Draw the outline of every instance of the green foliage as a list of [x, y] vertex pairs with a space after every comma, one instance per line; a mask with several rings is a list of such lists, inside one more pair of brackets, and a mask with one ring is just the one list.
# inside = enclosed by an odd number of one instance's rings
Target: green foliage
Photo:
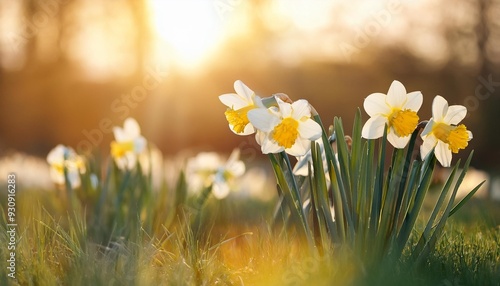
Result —
[[[242, 201], [229, 213], [222, 203], [211, 200], [212, 185], [206, 186], [196, 196], [188, 195], [188, 177], [181, 169], [175, 187], [169, 188], [164, 181], [159, 188], [154, 189], [151, 172], [145, 173], [139, 162], [133, 170], [120, 170], [111, 159], [103, 163], [98, 156], [87, 157], [86, 173], [81, 176], [82, 187], [74, 189], [67, 183], [63, 194], [54, 192], [34, 196], [19, 194], [22, 208], [17, 249], [17, 281], [6, 277], [6, 260], [0, 260], [0, 285], [232, 285], [236, 284], [273, 285], [329, 285], [333, 283], [347, 285], [386, 285], [469, 284], [477, 282], [483, 285], [493, 284], [500, 279], [499, 264], [499, 228], [491, 228], [470, 234], [445, 224], [449, 217], [463, 207], [482, 184], [477, 185], [460, 203], [455, 203], [456, 194], [470, 164], [472, 152], [463, 165], [458, 162], [439, 191], [433, 208], [425, 218], [420, 214], [431, 182], [436, 160], [432, 153], [422, 161], [413, 156], [418, 130], [413, 133], [409, 145], [404, 149], [389, 150], [386, 136], [378, 140], [361, 139], [361, 111], [357, 111], [352, 132], [352, 141], [346, 140], [341, 118], [335, 118], [332, 131], [336, 138], [335, 149], [330, 142], [332, 135], [322, 131], [325, 165], [320, 144], [312, 143], [308, 178], [293, 176], [291, 163], [286, 153], [270, 154], [269, 158], [275, 174], [280, 197], [273, 224], [249, 223], [250, 219], [238, 220], [235, 212], [244, 210], [251, 219], [264, 217], [265, 205], [248, 200]], [[7, 243], [5, 215], [2, 209], [0, 224], [0, 245]], [[97, 184], [92, 181], [91, 174], [101, 174]], [[6, 248], [0, 248], [1, 257], [7, 257]], [[282, 232], [274, 232], [282, 221]], [[212, 215], [219, 210], [219, 218]], [[317, 115], [314, 119], [322, 125]]]
[[[413, 248], [418, 247], [419, 237], [411, 234], [397, 264], [389, 259], [367, 268], [360, 262], [358, 253], [352, 251], [352, 246], [361, 245], [362, 241], [340, 244], [336, 242], [340, 237], [338, 222], [331, 219], [330, 202], [331, 190], [326, 179], [297, 180], [301, 197], [305, 198], [304, 187], [312, 187], [309, 208], [302, 208], [307, 220], [307, 227], [313, 229], [311, 243], [321, 249], [321, 254], [313, 252], [304, 233], [288, 231], [277, 233], [270, 231], [271, 225], [253, 226], [258, 230], [252, 236], [244, 226], [248, 221], [243, 219], [211, 221], [211, 212], [221, 206], [203, 196], [189, 197], [186, 192], [186, 178], [182, 173], [174, 190], [153, 190], [152, 195], [156, 200], [145, 200], [141, 208], [135, 207], [134, 212], [148, 207], [154, 215], [151, 232], [146, 230], [147, 216], [141, 218], [140, 223], [124, 221], [120, 233], [102, 228], [117, 216], [129, 217], [128, 207], [116, 209], [115, 200], [123, 179], [136, 188], [125, 187], [121, 203], [130, 205], [131, 192], [142, 185], [140, 181], [149, 177], [116, 170], [118, 178], [113, 185], [111, 175], [92, 191], [88, 183], [73, 192], [80, 207], [70, 210], [70, 200], [54, 192], [28, 192], [19, 194], [20, 206], [30, 203], [27, 208], [21, 207], [17, 255], [17, 281], [7, 277], [4, 258], [0, 262], [0, 284], [5, 285], [264, 285], [390, 285], [468, 285], [472, 284], [493, 285], [499, 280], [500, 234], [498, 229], [491, 226], [467, 232], [457, 223], [445, 226], [441, 233], [444, 239], [436, 240], [434, 250], [414, 268]], [[221, 211], [221, 216], [231, 217], [243, 209], [257, 217], [263, 208], [249, 201], [242, 201], [230, 212]], [[2, 209], [0, 220], [0, 246], [7, 242], [5, 217]], [[412, 233], [426, 233], [426, 220], [416, 219]], [[199, 215], [203, 226], [208, 220], [217, 232], [206, 226], [201, 229], [193, 228], [193, 219]], [[315, 160], [312, 170], [317, 177], [324, 176], [323, 164]], [[167, 194], [181, 194], [166, 206], [168, 213], [161, 213]], [[369, 193], [350, 199], [360, 201], [358, 209], [371, 200]], [[106, 183], [111, 196], [99, 205]], [[353, 219], [363, 226], [363, 217], [370, 217], [369, 210]], [[99, 216], [104, 222], [95, 226], [97, 213], [90, 214], [91, 210], [101, 210]], [[436, 225], [443, 214], [431, 212], [428, 217], [436, 217], [432, 226]], [[297, 213], [297, 220], [290, 219], [291, 224], [300, 224], [301, 213]], [[313, 145], [313, 155], [319, 158], [319, 146]], [[369, 189], [361, 179], [357, 185], [365, 191]], [[52, 205], [66, 205], [66, 209], [48, 209]], [[448, 192], [454, 192], [448, 180], [442, 189], [449, 188]], [[6, 257], [6, 248], [0, 248], [1, 257]], [[438, 230], [431, 226], [428, 237]], [[332, 238], [330, 230], [336, 231], [336, 236]], [[367, 172], [366, 168], [359, 171], [360, 175]], [[415, 175], [410, 171], [409, 181]], [[376, 183], [373, 177], [369, 185]], [[115, 229], [120, 225], [114, 221]], [[425, 248], [427, 241], [419, 247]], [[102, 243], [102, 237], [109, 237]]]
[[[361, 113], [359, 109], [356, 114], [352, 131], [352, 139], [345, 136], [341, 118], [334, 118], [333, 130], [336, 140], [334, 149], [323, 127], [322, 137], [328, 170], [324, 170], [322, 153], [319, 144], [312, 142], [311, 151], [312, 162], [309, 166], [309, 175], [305, 183], [298, 189], [300, 179], [292, 175], [290, 162], [286, 154], [270, 155], [271, 162], [276, 175], [279, 190], [290, 211], [290, 215], [298, 230], [309, 242], [314, 241], [316, 248], [321, 252], [332, 245], [346, 245], [361, 258], [362, 264], [369, 266], [382, 260], [394, 261], [399, 260], [406, 247], [411, 248], [411, 261], [417, 264], [426, 261], [442, 234], [448, 217], [457, 211], [477, 190], [484, 182], [475, 187], [461, 202], [455, 205], [456, 194], [469, 167], [473, 151], [463, 166], [458, 161], [441, 190], [440, 195], [423, 231], [419, 234], [416, 245], [409, 244], [426, 195], [431, 183], [436, 161], [433, 151], [423, 160], [414, 157], [415, 144], [420, 128], [414, 131], [405, 149], [393, 149], [388, 165], [387, 161], [390, 150], [387, 143], [387, 131], [380, 140], [366, 140], [361, 137]], [[306, 198], [310, 198], [310, 207], [303, 208]], [[320, 118], [316, 114], [315, 121], [322, 125]], [[456, 181], [457, 173], [461, 173]]]

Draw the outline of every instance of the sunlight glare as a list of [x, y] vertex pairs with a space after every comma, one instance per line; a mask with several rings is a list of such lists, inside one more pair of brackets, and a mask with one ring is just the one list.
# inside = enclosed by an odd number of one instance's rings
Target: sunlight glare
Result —
[[151, 0], [152, 22], [157, 38], [167, 47], [165, 52], [174, 54], [169, 55], [175, 57], [175, 61], [184, 66], [195, 66], [205, 59], [217, 44], [219, 40], [222, 28], [221, 22], [216, 13], [211, 1], [183, 0], [184, 1], [170, 0]]

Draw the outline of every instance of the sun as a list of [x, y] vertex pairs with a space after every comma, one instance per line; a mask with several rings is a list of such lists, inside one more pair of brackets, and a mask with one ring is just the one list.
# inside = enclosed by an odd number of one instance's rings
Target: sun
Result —
[[186, 0], [150, 0], [152, 15], [152, 23], [157, 39], [168, 49], [164, 52], [174, 54], [169, 56], [175, 57], [175, 61], [183, 65], [190, 67], [199, 63], [210, 54], [219, 41], [222, 33], [222, 24], [212, 4], [212, 1]]

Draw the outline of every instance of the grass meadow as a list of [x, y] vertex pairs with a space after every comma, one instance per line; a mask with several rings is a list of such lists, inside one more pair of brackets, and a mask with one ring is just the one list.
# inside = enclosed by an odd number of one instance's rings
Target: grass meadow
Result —
[[[311, 252], [294, 231], [286, 228], [282, 223], [271, 224], [277, 201], [231, 195], [221, 200], [209, 196], [203, 208], [195, 211], [197, 197], [189, 194], [182, 198], [187, 186], [181, 174], [176, 184], [170, 187], [165, 184], [154, 190], [149, 184], [147, 176], [132, 176], [128, 179], [117, 169], [111, 171], [107, 184], [93, 188], [84, 184], [72, 193], [63, 188], [44, 190], [34, 188], [21, 190], [17, 194], [16, 280], [8, 276], [6, 258], [0, 261], [0, 285], [7, 285], [409, 285], [500, 285], [500, 252], [499, 203], [486, 200], [473, 199], [449, 219], [443, 234], [426, 260], [417, 266], [410, 262], [409, 248], [416, 244], [417, 233], [423, 230], [424, 224], [417, 222], [407, 247], [398, 261], [382, 261], [366, 267], [359, 257], [346, 247], [333, 246], [320, 255]], [[432, 187], [420, 215], [423, 222], [437, 197]], [[8, 243], [5, 214], [1, 224], [1, 246]], [[7, 248], [1, 247], [1, 258], [8, 257]], [[116, 198], [123, 191], [122, 200], [118, 206]], [[127, 187], [123, 190], [123, 180], [127, 180]], [[271, 187], [268, 192], [277, 192]]]
[[[473, 135], [463, 124], [457, 125], [466, 115], [466, 107], [457, 105], [448, 106], [446, 99], [437, 95], [433, 102], [433, 118], [419, 122], [417, 112], [422, 102], [422, 94], [418, 92], [407, 93], [401, 82], [393, 81], [387, 95], [376, 92], [365, 99], [364, 109], [372, 117], [363, 125], [361, 110], [357, 109], [352, 131], [345, 132], [341, 119], [336, 117], [327, 132], [316, 110], [305, 100], [293, 101], [285, 94], [278, 94], [262, 99], [239, 80], [234, 85], [236, 93], [220, 95], [219, 100], [228, 107], [225, 113], [230, 128], [238, 135], [256, 134], [256, 139], [269, 162], [254, 161], [251, 169], [240, 156], [245, 150], [235, 149], [228, 157], [212, 152], [201, 152], [167, 164], [161, 152], [141, 135], [139, 123], [132, 118], [126, 119], [123, 127], [113, 127], [115, 140], [110, 143], [110, 154], [78, 154], [70, 147], [58, 145], [47, 155], [45, 167], [53, 182], [49, 187], [20, 187], [24, 172], [9, 171], [2, 195], [0, 284], [7, 285], [500, 285], [500, 203], [484, 198], [473, 198], [485, 180], [464, 184], [473, 153], [462, 163], [461, 158], [452, 163], [452, 154], [466, 148]], [[456, 195], [463, 184], [466, 189], [462, 196]]]

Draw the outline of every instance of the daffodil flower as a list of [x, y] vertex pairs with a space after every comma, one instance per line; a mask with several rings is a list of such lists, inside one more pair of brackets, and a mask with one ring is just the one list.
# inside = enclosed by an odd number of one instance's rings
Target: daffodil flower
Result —
[[419, 120], [417, 113], [422, 104], [423, 98], [422, 93], [418, 91], [407, 94], [406, 90], [402, 83], [396, 80], [392, 82], [387, 94], [377, 93], [370, 94], [364, 101], [364, 108], [366, 112], [370, 117], [363, 127], [362, 132], [362, 137], [368, 139], [376, 139], [383, 136], [385, 126], [387, 125], [388, 129], [387, 140], [396, 148], [402, 149], [406, 146], [412, 133], [418, 124]]
[[145, 138], [140, 133], [140, 128], [136, 120], [132, 118], [127, 118], [124, 123], [124, 127], [114, 127], [113, 130], [115, 141], [111, 141], [111, 154], [117, 165], [120, 169], [132, 169], [135, 167], [137, 160], [137, 156], [144, 152], [147, 142]]
[[192, 188], [198, 190], [204, 187], [212, 186], [212, 194], [218, 199], [223, 199], [228, 195], [236, 178], [242, 176], [245, 171], [245, 165], [239, 158], [240, 153], [238, 149], [235, 149], [226, 162], [216, 152], [202, 152], [187, 162], [186, 172], [190, 179], [190, 184]]
[[283, 101], [279, 98], [275, 98], [278, 106], [267, 109], [262, 108], [254, 109], [248, 112], [248, 117], [250, 121], [257, 129], [261, 131], [256, 134], [256, 140], [261, 146], [263, 154], [274, 153], [284, 151], [293, 156], [304, 156], [310, 148], [311, 140], [313, 141], [321, 137], [322, 130], [319, 124], [311, 119], [311, 110], [309, 104], [306, 100], [300, 100], [296, 101], [291, 104]]
[[57, 184], [62, 185], [66, 182], [65, 171], [71, 188], [78, 188], [81, 184], [80, 174], [85, 172], [85, 165], [83, 160], [72, 148], [59, 144], [47, 154], [47, 161], [50, 166], [50, 173], [51, 179]]
[[260, 97], [258, 96], [240, 80], [234, 81], [234, 88], [237, 93], [224, 94], [218, 97], [221, 102], [228, 107], [225, 113], [226, 118], [229, 124], [230, 129], [236, 134], [241, 135], [247, 135], [255, 133], [255, 128], [249, 120], [247, 115], [250, 110], [257, 108], [263, 108]]
[[243, 175], [245, 171], [245, 165], [239, 158], [240, 153], [239, 149], [235, 149], [230, 156], [226, 163], [218, 168], [214, 176], [214, 180], [212, 192], [217, 199], [221, 199], [226, 197], [229, 193], [230, 189], [229, 182], [233, 181], [234, 179]]
[[456, 105], [448, 106], [448, 102], [441, 96], [436, 96], [433, 101], [432, 108], [432, 117], [427, 124], [422, 132], [421, 136], [424, 140], [420, 149], [422, 158], [425, 158], [433, 148], [436, 157], [443, 167], [448, 167], [451, 165], [452, 153], [458, 153], [459, 150], [467, 147], [468, 143], [473, 137], [472, 133], [466, 129], [466, 126], [462, 124], [457, 124], [466, 117], [467, 111], [466, 106]]
[[187, 161], [186, 168], [186, 177], [189, 178], [188, 182], [189, 186], [189, 190], [193, 192], [197, 192], [204, 188], [209, 187], [213, 182], [213, 175], [217, 169], [222, 163], [220, 156], [215, 152], [200, 152], [195, 156], [191, 158]]

